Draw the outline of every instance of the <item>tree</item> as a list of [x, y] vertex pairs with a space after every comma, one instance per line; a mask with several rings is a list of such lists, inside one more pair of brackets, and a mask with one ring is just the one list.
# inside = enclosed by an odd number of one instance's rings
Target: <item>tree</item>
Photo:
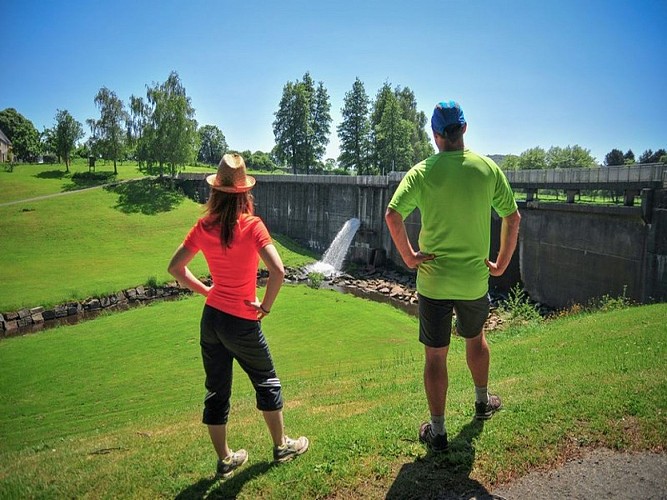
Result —
[[176, 175], [178, 168], [193, 161], [199, 148], [197, 129], [197, 123], [194, 117], [195, 112], [177, 73], [174, 70], [163, 84], [155, 84], [147, 89], [147, 120], [140, 143], [139, 147], [144, 148], [148, 163], [158, 165], [161, 177], [164, 173], [164, 166], [167, 165], [172, 176]]
[[84, 137], [84, 132], [81, 123], [75, 120], [67, 110], [57, 110], [55, 121], [55, 133], [56, 153], [64, 160], [66, 167], [66, 171], [69, 172], [70, 158], [71, 153], [76, 146], [77, 141]]
[[345, 94], [343, 108], [341, 109], [342, 121], [337, 128], [337, 132], [340, 143], [340, 153], [338, 160], [340, 167], [344, 169], [355, 169], [358, 175], [370, 174], [370, 143], [369, 98], [361, 81], [357, 77], [351, 90]]
[[581, 146], [575, 145], [564, 148], [558, 147], [551, 147], [546, 153], [545, 159], [546, 163], [546, 168], [591, 168], [596, 166], [595, 158], [592, 157], [589, 150], [582, 148]]
[[[393, 114], [394, 103], [398, 103], [399, 114], [402, 123], [394, 129], [394, 133], [401, 129], [407, 132], [407, 152], [404, 145], [399, 148], [401, 155], [406, 154], [408, 158], [407, 162], [410, 166], [433, 154], [434, 150], [429, 135], [426, 130], [427, 118], [425, 114], [417, 110], [417, 103], [413, 92], [407, 87], [402, 89], [399, 85], [393, 91], [389, 83], [385, 82], [378, 92], [373, 107], [370, 120], [372, 129], [373, 159], [377, 169], [381, 172], [386, 171], [387, 165], [383, 158], [387, 158], [387, 152], [382, 150], [387, 143], [380, 140], [381, 128], [383, 136], [387, 137], [387, 120], [384, 116], [389, 112]], [[394, 160], [394, 166], [400, 165], [400, 170], [406, 170], [405, 159], [401, 157]]]
[[308, 71], [303, 77], [303, 81], [287, 82], [283, 88], [283, 92], [273, 124], [273, 128], [276, 145], [275, 152], [279, 161], [290, 166], [294, 173], [309, 173], [311, 168], [323, 157], [328, 140], [331, 122], [329, 97], [325, 87], [321, 81], [316, 89], [314, 83]]
[[416, 99], [413, 92], [407, 87], [404, 88], [396, 87], [395, 94], [401, 106], [403, 118], [407, 120], [411, 125], [410, 144], [411, 142], [412, 156], [411, 163], [415, 164], [435, 153], [429, 136], [426, 130], [427, 117], [423, 111], [418, 111]]
[[624, 155], [624, 164], [626, 165], [630, 165], [636, 163], [635, 159], [635, 155], [631, 149], [629, 149]]
[[377, 142], [377, 152], [378, 166], [381, 174], [383, 175], [391, 171], [407, 171], [412, 165], [412, 150], [410, 142], [411, 128], [410, 122], [402, 117], [401, 107], [397, 98], [392, 94], [391, 98], [387, 100], [381, 121], [376, 128]]
[[657, 163], [664, 162], [661, 158], [667, 154], [666, 149], [659, 149], [654, 153], [650, 148], [641, 154], [639, 158], [639, 163]]
[[540, 147], [533, 147], [535, 148], [530, 148], [520, 154], [518, 161], [518, 167], [520, 170], [531, 169], [546, 169], [547, 167], [546, 152]]
[[272, 171], [276, 169], [277, 167], [270, 153], [263, 152], [258, 150], [253, 153], [246, 151], [242, 153], [245, 162], [248, 169]]
[[227, 151], [228, 147], [224, 134], [216, 125], [204, 125], [198, 129], [200, 146], [197, 159], [201, 162], [212, 165], [216, 165]]
[[278, 110], [275, 114], [275, 119], [273, 123], [273, 129], [276, 145], [274, 149], [276, 156], [280, 162], [290, 167], [295, 175], [305, 169], [306, 157], [305, 149], [308, 135], [308, 116], [309, 112], [308, 99], [304, 87], [297, 82], [287, 82], [283, 88], [283, 92]]
[[519, 170], [519, 156], [510, 154], [505, 157], [500, 165], [501, 169], [506, 170]]
[[117, 175], [117, 162], [121, 157], [124, 147], [126, 138], [125, 125], [129, 119], [129, 114], [125, 111], [123, 102], [117, 96], [114, 92], [103, 86], [98, 92], [94, 99], [95, 104], [100, 109], [100, 119], [95, 122], [94, 131], [94, 135], [97, 141], [97, 145], [100, 149], [105, 160], [108, 159], [113, 160], [114, 170], [114, 174]]
[[0, 112], [0, 128], [12, 143], [12, 150], [14, 158], [24, 161], [35, 161], [41, 151], [40, 144], [40, 134], [34, 126], [32, 122], [19, 113], [13, 108], [7, 108]]
[[624, 165], [625, 158], [623, 152], [618, 149], [613, 149], [605, 155], [605, 166], [617, 166]]
[[129, 105], [130, 110], [127, 124], [127, 141], [129, 152], [138, 161], [140, 168], [149, 160], [148, 147], [146, 143], [141, 141], [145, 129], [151, 112], [150, 108], [143, 98], [131, 95]]
[[310, 108], [311, 112], [310, 120], [312, 125], [308, 128], [312, 131], [312, 136], [309, 142], [311, 151], [309, 154], [312, 156], [311, 162], [314, 163], [320, 161], [326, 152], [326, 147], [329, 143], [330, 125], [332, 121], [330, 114], [330, 105], [328, 93], [321, 80], [312, 99]]
[[371, 164], [372, 162], [374, 172], [379, 172], [378, 143], [378, 136], [377, 134], [379, 125], [382, 119], [387, 102], [394, 97], [390, 82], [385, 82], [377, 93], [373, 103], [370, 117], [371, 133]]

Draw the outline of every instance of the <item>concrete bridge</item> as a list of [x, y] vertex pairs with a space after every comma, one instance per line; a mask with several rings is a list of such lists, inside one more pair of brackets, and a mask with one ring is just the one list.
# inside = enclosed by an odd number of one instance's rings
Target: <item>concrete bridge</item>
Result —
[[540, 189], [561, 190], [565, 191], [568, 203], [573, 203], [576, 195], [585, 190], [605, 190], [623, 193], [625, 206], [633, 206], [635, 197], [639, 195], [642, 189], [667, 189], [667, 164], [636, 164], [629, 166], [621, 166], [594, 168], [531, 170], [508, 171], [506, 174], [514, 190], [525, 190], [527, 201], [532, 201]]
[[[550, 306], [560, 308], [576, 303], [582, 304], [604, 295], [617, 296], [623, 294], [640, 303], [667, 300], [667, 170], [665, 164], [633, 167], [508, 172], [508, 178], [515, 189], [535, 190], [532, 199], [520, 203], [522, 218], [519, 247], [505, 276], [491, 279], [490, 285], [505, 291], [520, 280], [532, 298]], [[403, 174], [393, 173], [385, 176], [258, 175], [254, 194], [257, 214], [265, 221], [272, 233], [283, 234], [322, 254], [346, 221], [354, 217], [362, 222], [350, 249], [349, 260], [363, 264], [381, 265], [388, 260], [399, 266], [403, 266], [384, 222], [385, 209]], [[576, 203], [568, 195], [568, 202], [542, 202], [535, 195], [541, 189], [606, 189], [638, 192], [641, 200], [639, 207], [627, 202], [622, 207]], [[202, 174], [179, 175], [180, 182], [187, 194], [201, 202], [206, 200], [209, 189]], [[416, 243], [420, 227], [418, 214], [414, 213], [405, 222], [411, 240]], [[500, 220], [491, 213], [493, 235], [490, 256], [494, 257], [498, 252]]]

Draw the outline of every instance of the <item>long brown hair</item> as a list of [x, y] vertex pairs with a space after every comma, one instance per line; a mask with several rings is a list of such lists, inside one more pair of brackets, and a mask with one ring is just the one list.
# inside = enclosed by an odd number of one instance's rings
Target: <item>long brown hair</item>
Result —
[[220, 225], [220, 238], [222, 246], [227, 248], [231, 247], [233, 239], [234, 229], [240, 216], [244, 214], [254, 215], [254, 199], [250, 191], [239, 193], [226, 193], [212, 188], [206, 207], [206, 214], [210, 217], [208, 221], [210, 225]]

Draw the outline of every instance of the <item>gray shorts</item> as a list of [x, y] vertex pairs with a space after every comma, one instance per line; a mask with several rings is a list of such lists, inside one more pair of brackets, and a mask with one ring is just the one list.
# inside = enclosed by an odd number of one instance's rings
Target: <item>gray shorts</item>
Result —
[[451, 337], [453, 312], [456, 312], [456, 329], [458, 334], [465, 338], [473, 338], [480, 334], [489, 314], [489, 301], [487, 295], [475, 300], [449, 300], [431, 299], [418, 293], [419, 315], [419, 341], [429, 347], [439, 348], [449, 346]]

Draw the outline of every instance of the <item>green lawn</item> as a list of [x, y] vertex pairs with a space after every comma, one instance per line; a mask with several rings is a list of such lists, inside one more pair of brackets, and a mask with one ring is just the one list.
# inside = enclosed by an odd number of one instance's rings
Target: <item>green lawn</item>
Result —
[[[99, 189], [75, 192], [62, 196], [0, 207], [0, 267], [3, 271], [0, 292], [0, 312], [41, 305], [46, 306], [73, 299], [82, 300], [90, 296], [102, 295], [146, 283], [151, 277], [162, 283], [171, 279], [166, 270], [170, 257], [203, 210], [202, 206], [184, 197], [167, 191], [145, 179], [120, 186], [114, 190]], [[312, 256], [306, 256], [289, 249], [291, 242], [276, 235], [277, 246], [286, 265], [297, 267], [313, 261]], [[207, 275], [205, 263], [200, 253], [192, 263], [191, 269], [198, 275]]]
[[307, 434], [313, 449], [293, 463], [278, 467], [270, 466], [270, 441], [245, 374], [236, 368], [229, 441], [233, 448], [246, 447], [251, 461], [229, 481], [213, 482], [214, 455], [200, 419], [203, 382], [197, 331], [202, 299], [198, 297], [139, 308], [76, 325], [0, 341], [0, 498], [203, 498], [253, 498], [384, 497], [390, 490], [396, 498], [458, 492], [474, 483], [489, 487], [538, 467], [549, 466], [587, 446], [605, 446], [621, 450], [662, 449], [667, 445], [667, 397], [665, 304], [560, 319], [533, 327], [490, 334], [492, 361], [492, 389], [504, 397], [505, 408], [484, 426], [471, 422], [474, 393], [465, 362], [462, 339], [455, 338], [450, 349], [448, 412], [447, 422], [451, 451], [443, 457], [428, 458], [416, 438], [418, 425], [428, 416], [422, 385], [422, 349], [417, 340], [417, 320], [389, 306], [325, 290], [285, 286], [272, 313], [263, 324], [284, 387], [286, 428], [289, 435]]

